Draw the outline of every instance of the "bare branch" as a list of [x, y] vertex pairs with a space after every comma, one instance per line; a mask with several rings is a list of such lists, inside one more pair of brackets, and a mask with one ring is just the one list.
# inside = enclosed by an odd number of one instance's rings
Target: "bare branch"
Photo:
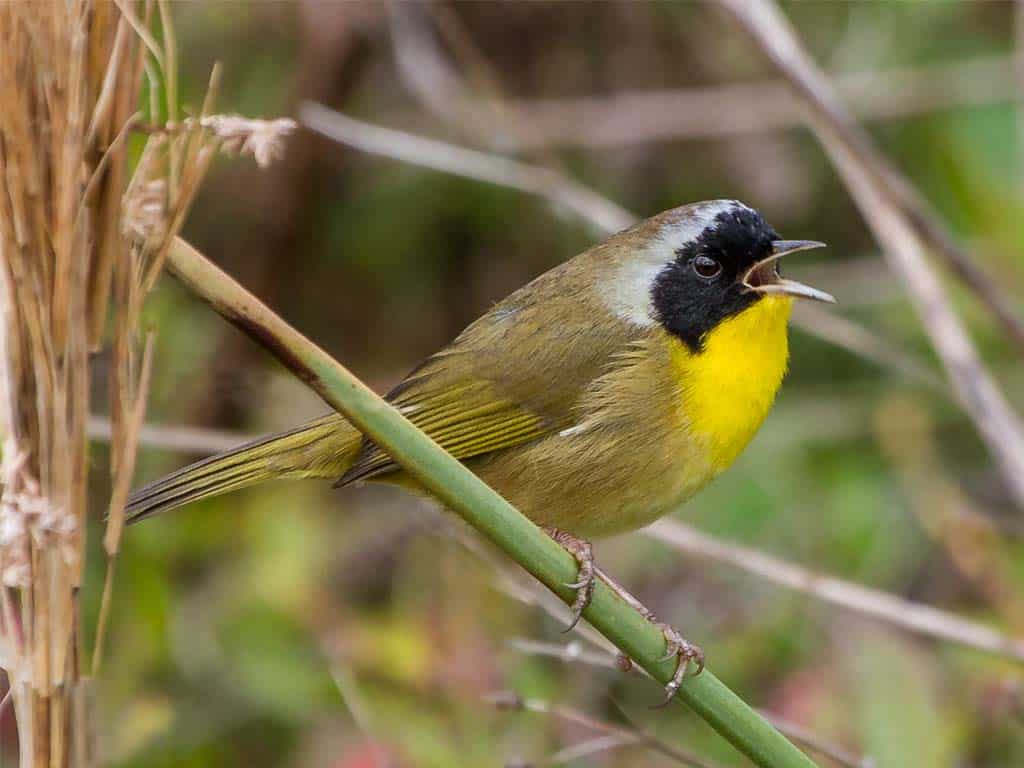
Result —
[[632, 745], [638, 743], [635, 737], [628, 736], [606, 735], [596, 737], [561, 749], [549, 757], [545, 764], [553, 766], [558, 766], [625, 746]]
[[1024, 509], [1024, 428], [983, 365], [969, 337], [953, 309], [936, 272], [925, 256], [929, 249], [945, 257], [948, 265], [996, 312], [1011, 335], [1024, 345], [1024, 331], [1005, 299], [953, 241], [902, 176], [892, 168], [853, 122], [823, 75], [803, 49], [786, 19], [771, 0], [719, 0], [790, 82], [805, 108], [807, 120], [821, 141], [884, 250], [894, 271], [901, 277], [959, 397], [985, 441], [1018, 505]]
[[[165, 425], [148, 423], [141, 426], [138, 433], [138, 443], [143, 446], [181, 452], [207, 455], [222, 452], [254, 439], [259, 436], [233, 431], [173, 425]], [[87, 433], [90, 438], [108, 441], [111, 437], [111, 423], [109, 419], [91, 415], [87, 422]]]
[[[621, 671], [621, 667], [617, 662], [614, 654], [606, 650], [589, 650], [576, 640], [563, 644], [548, 643], [521, 638], [512, 638], [506, 643], [509, 647], [521, 653], [558, 659], [565, 662], [572, 663], [578, 662], [592, 666]], [[640, 670], [635, 666], [631, 668]]]
[[883, 337], [873, 333], [863, 326], [839, 314], [808, 303], [795, 306], [792, 322], [803, 330], [820, 339], [847, 350], [882, 367], [896, 372], [924, 386], [944, 398], [952, 397], [946, 384], [929, 366], [905, 350], [899, 348]]
[[560, 208], [568, 209], [602, 232], [613, 232], [626, 228], [636, 221], [636, 217], [620, 206], [553, 170], [533, 166], [495, 155], [464, 148], [407, 133], [362, 122], [312, 102], [305, 102], [300, 111], [302, 121], [313, 130], [336, 141], [368, 153], [381, 155], [455, 175], [471, 178], [541, 196]]
[[[661, 141], [732, 138], [788, 129], [804, 123], [800, 107], [787, 83], [779, 79], [681, 90], [650, 90], [620, 91], [607, 96], [509, 101], [507, 106], [524, 117], [535, 129], [528, 134], [502, 138], [518, 151], [549, 145], [598, 148], [628, 146]], [[1014, 56], [981, 56], [917, 68], [900, 68], [883, 71], [830, 74], [837, 91], [859, 119], [870, 121], [889, 120], [950, 109], [1008, 103], [1015, 100], [1014, 68], [1024, 66], [1024, 55]], [[461, 103], [461, 114], [478, 116], [487, 112], [489, 107], [478, 99]]]
[[860, 756], [823, 739], [806, 727], [763, 710], [758, 711], [791, 739], [839, 764], [848, 768], [875, 768], [875, 760], [867, 756]]
[[938, 638], [1024, 662], [1024, 639], [1010, 637], [992, 628], [926, 605], [906, 600], [891, 594], [818, 573], [806, 568], [778, 559], [757, 550], [721, 541], [675, 520], [663, 519], [643, 531], [646, 536], [664, 543], [685, 554], [728, 564], [775, 584], [804, 593], [828, 603], [886, 622], [916, 633]]
[[343, 703], [349, 711], [353, 721], [362, 736], [363, 740], [374, 756], [374, 764], [379, 768], [390, 768], [392, 760], [375, 737], [368, 705], [353, 674], [333, 650], [328, 651], [332, 659], [330, 667], [331, 674]]

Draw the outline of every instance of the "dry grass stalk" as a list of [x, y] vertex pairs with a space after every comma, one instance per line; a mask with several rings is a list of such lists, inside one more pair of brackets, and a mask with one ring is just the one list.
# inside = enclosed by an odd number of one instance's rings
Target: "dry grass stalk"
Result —
[[117, 550], [145, 400], [151, 344], [139, 355], [138, 324], [143, 299], [155, 281], [168, 248], [220, 141], [200, 126], [172, 135], [151, 135], [130, 183], [126, 139], [140, 118], [135, 112], [143, 74], [163, 78], [169, 106], [151, 105], [174, 120], [173, 38], [165, 4], [159, 6], [164, 34], [163, 46], [146, 30], [156, 8], [151, 2], [69, 0], [58, 3], [0, 3], [0, 230], [0, 377], [5, 391], [0, 513], [0, 665], [7, 674], [17, 719], [21, 765], [86, 765], [93, 762], [84, 692], [83, 630], [79, 624], [78, 590], [81, 584], [87, 499], [87, 425], [90, 382], [89, 353], [106, 339], [111, 347], [111, 495], [104, 548], [110, 559], [92, 665], [98, 665]]
[[112, 268], [119, 235], [104, 219], [117, 216], [119, 194], [109, 187], [123, 165], [108, 162], [102, 177], [94, 175], [105, 147], [128, 116], [119, 108], [118, 89], [132, 86], [127, 38], [110, 7], [94, 8], [84, 1], [37, 5], [7, 4], [0, 8], [0, 78], [0, 161], [2, 168], [0, 207], [0, 249], [2, 268], [4, 414], [7, 432], [3, 448], [3, 495], [0, 510], [0, 663], [7, 673], [18, 724], [22, 765], [84, 764], [88, 759], [82, 697], [77, 591], [80, 584], [86, 509], [86, 424], [89, 371], [90, 329], [102, 328], [108, 284], [99, 265]]

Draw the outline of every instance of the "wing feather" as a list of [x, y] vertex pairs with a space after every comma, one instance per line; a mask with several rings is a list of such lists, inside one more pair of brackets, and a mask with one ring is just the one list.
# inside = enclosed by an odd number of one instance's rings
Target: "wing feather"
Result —
[[[456, 458], [464, 460], [522, 445], [571, 426], [578, 417], [576, 406], [589, 385], [603, 373], [611, 357], [625, 348], [643, 332], [609, 313], [593, 291], [594, 273], [620, 258], [618, 251], [599, 246], [537, 278], [502, 301], [468, 327], [448, 347], [429, 358], [388, 394], [387, 399]], [[390, 457], [370, 440], [364, 440], [356, 460], [338, 482], [338, 486], [400, 470]]]
[[[434, 392], [427, 376], [419, 380], [415, 386], [403, 388], [402, 395], [394, 404], [403, 409], [410, 420], [455, 457], [461, 460], [515, 446], [542, 437], [553, 429], [548, 420], [512, 400], [500, 396], [489, 382], [478, 380]], [[337, 484], [342, 485], [399, 470], [398, 465], [373, 442], [366, 440], [363, 444], [358, 457]]]

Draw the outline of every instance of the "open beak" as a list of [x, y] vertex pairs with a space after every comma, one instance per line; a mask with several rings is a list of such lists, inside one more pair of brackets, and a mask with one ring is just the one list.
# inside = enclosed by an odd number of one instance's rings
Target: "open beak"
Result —
[[764, 294], [778, 294], [828, 303], [836, 303], [836, 299], [830, 294], [802, 283], [781, 277], [778, 272], [777, 263], [783, 256], [800, 251], [825, 247], [824, 243], [806, 240], [795, 240], [791, 241], [774, 241], [772, 254], [753, 265], [743, 276], [742, 285], [748, 290]]

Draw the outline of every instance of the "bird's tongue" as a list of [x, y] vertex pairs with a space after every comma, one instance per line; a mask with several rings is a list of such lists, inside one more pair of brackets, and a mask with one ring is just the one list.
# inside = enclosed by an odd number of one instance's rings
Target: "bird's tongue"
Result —
[[752, 287], [758, 287], [776, 283], [779, 279], [779, 274], [777, 268], [777, 262], [774, 261], [766, 263], [762, 263], [753, 269], [748, 278], [748, 284]]

